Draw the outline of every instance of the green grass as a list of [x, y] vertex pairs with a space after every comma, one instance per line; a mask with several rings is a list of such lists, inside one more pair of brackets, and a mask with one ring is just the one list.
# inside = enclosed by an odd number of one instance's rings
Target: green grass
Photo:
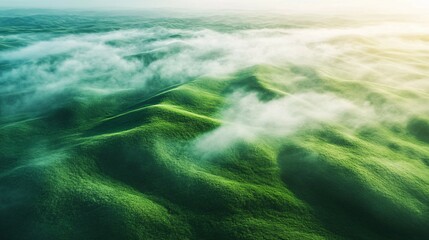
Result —
[[[330, 92], [358, 103], [369, 101], [376, 106], [387, 103], [400, 110], [406, 104], [398, 100], [405, 93], [364, 82], [343, 81], [319, 74], [303, 67], [283, 68], [271, 66], [258, 66], [221, 79], [200, 78], [150, 96], [137, 91], [120, 93], [110, 97], [81, 100], [77, 99], [66, 106], [33, 119], [19, 121], [6, 119], [0, 127], [0, 235], [4, 239], [425, 239], [429, 237], [429, 147], [428, 143], [429, 125], [428, 116], [408, 117], [405, 122], [399, 121], [372, 123], [353, 130], [345, 128], [339, 123], [328, 123], [317, 129], [304, 129], [291, 136], [283, 137], [263, 136], [253, 141], [241, 141], [214, 155], [205, 155], [193, 150], [195, 140], [225, 123], [220, 114], [229, 103], [228, 96], [235, 91], [256, 92], [262, 100], [266, 101], [302, 91]], [[280, 79], [292, 75], [301, 79], [284, 84]], [[428, 99], [418, 94], [411, 100], [422, 103]]]

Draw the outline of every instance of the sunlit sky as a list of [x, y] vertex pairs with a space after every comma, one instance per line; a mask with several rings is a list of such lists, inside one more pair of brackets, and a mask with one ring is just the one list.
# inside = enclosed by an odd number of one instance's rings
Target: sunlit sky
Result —
[[424, 11], [429, 9], [429, 0], [119, 0], [57, 0], [58, 1], [50, 0], [0, 0], [0, 7], [51, 8], [71, 8], [80, 9], [89, 8], [106, 9], [110, 8], [133, 9], [155, 8], [210, 9], [226, 9], [249, 10], [281, 10], [310, 11], [315, 11], [330, 12], [334, 11], [345, 12], [379, 12], [383, 13], [396, 12], [410, 12]]

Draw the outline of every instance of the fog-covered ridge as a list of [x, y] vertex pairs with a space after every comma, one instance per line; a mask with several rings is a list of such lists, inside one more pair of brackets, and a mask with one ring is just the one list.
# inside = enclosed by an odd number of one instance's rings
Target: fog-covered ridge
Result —
[[[260, 28], [256, 20], [249, 20], [240, 26], [234, 17], [225, 16], [223, 20], [218, 20], [214, 23], [207, 19], [195, 19], [195, 29], [187, 19], [178, 20], [169, 27], [169, 22], [175, 22], [174, 19], [150, 19], [151, 28], [143, 24], [139, 29], [132, 23], [129, 30], [106, 31], [104, 27], [115, 28], [115, 23], [123, 18], [125, 23], [130, 22], [130, 18], [125, 17], [100, 19], [96, 17], [72, 17], [64, 16], [65, 22], [81, 22], [92, 23], [87, 18], [93, 19], [96, 27], [104, 30], [98, 33], [63, 33], [59, 32], [35, 33], [15, 33], [4, 35], [1, 40], [0, 62], [2, 69], [0, 74], [1, 92], [1, 115], [17, 113], [31, 109], [55, 107], [74, 97], [83, 97], [95, 94], [105, 95], [129, 89], [143, 89], [150, 88], [155, 90], [175, 84], [186, 82], [201, 76], [224, 76], [255, 65], [294, 66], [305, 66], [320, 74], [348, 80], [367, 81], [393, 88], [410, 89], [424, 93], [429, 87], [426, 80], [427, 72], [426, 64], [428, 48], [426, 36], [429, 30], [423, 22], [410, 19], [399, 21], [393, 21], [389, 18], [381, 18], [377, 20], [363, 21], [347, 19], [348, 25], [333, 24], [333, 19], [297, 18], [288, 22], [288, 18], [261, 18], [267, 27]], [[2, 21], [15, 22], [17, 17], [6, 18]], [[294, 81], [302, 76], [294, 76], [283, 81]], [[63, 17], [50, 15], [49, 19], [54, 18], [61, 22]], [[207, 21], [209, 28], [202, 27]], [[43, 27], [46, 22], [42, 22], [39, 27]], [[120, 28], [124, 23], [116, 25]]]

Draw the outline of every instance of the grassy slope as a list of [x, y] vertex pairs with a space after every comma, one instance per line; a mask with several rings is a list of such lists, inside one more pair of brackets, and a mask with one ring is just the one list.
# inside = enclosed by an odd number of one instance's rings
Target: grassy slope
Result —
[[[90, 103], [76, 101], [65, 107], [35, 119], [2, 124], [0, 129], [0, 236], [5, 239], [284, 239], [424, 239], [429, 237], [429, 143], [428, 139], [429, 123], [427, 116], [412, 117], [404, 123], [375, 123], [353, 131], [331, 124], [317, 130], [304, 130], [291, 137], [276, 139], [263, 137], [253, 142], [241, 142], [210, 158], [192, 151], [192, 143], [199, 136], [225, 123], [217, 115], [227, 103], [227, 96], [238, 88], [258, 92], [261, 98], [266, 100], [301, 91], [331, 92], [358, 102], [369, 101], [376, 105], [387, 102], [398, 108], [403, 107], [401, 99], [412, 94], [367, 83], [342, 81], [320, 75], [301, 67], [285, 69], [263, 66], [245, 70], [232, 77], [223, 79], [201, 79], [163, 91], [144, 100], [134, 101], [135, 95], [124, 93], [108, 100], [96, 99]], [[289, 74], [300, 76], [300, 80], [286, 85], [280, 80]], [[424, 97], [414, 96], [419, 101], [425, 101]]]

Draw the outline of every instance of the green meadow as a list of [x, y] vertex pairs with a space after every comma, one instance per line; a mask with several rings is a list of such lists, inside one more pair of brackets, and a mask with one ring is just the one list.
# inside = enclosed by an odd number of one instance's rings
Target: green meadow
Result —
[[340, 239], [429, 239], [429, 66], [429, 32], [423, 20], [405, 16], [400, 19], [387, 16], [369, 16], [365, 18], [308, 16], [246, 15], [172, 16], [158, 12], [128, 13], [55, 12], [39, 10], [4, 11], [0, 12], [0, 239]]

